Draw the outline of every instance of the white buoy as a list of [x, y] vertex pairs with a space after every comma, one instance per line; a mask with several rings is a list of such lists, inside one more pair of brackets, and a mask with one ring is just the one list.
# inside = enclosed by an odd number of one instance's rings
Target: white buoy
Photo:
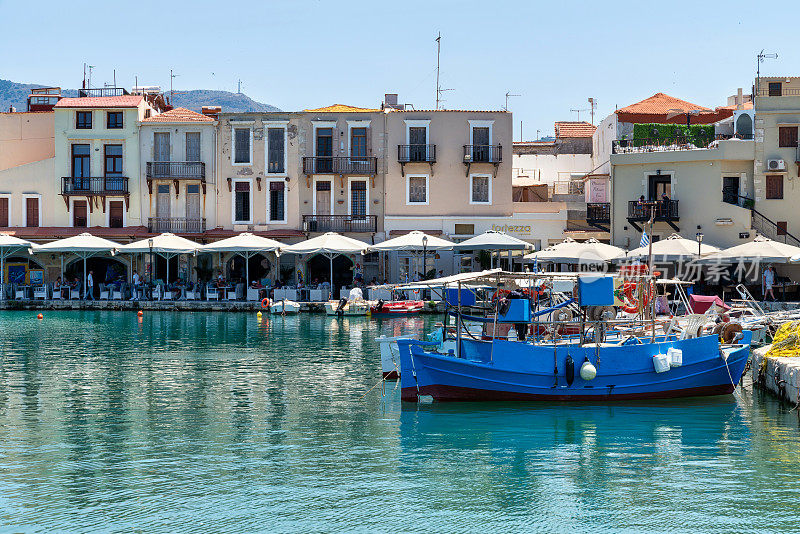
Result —
[[587, 360], [582, 365], [579, 372], [581, 377], [584, 381], [591, 381], [596, 377], [597, 373], [596, 367], [592, 363]]

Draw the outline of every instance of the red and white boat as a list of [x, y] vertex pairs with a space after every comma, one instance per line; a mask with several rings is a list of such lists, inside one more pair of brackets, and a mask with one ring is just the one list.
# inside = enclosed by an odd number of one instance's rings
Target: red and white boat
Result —
[[370, 308], [371, 315], [405, 315], [419, 313], [424, 309], [424, 301], [412, 301], [408, 300], [404, 301], [396, 301], [386, 302], [379, 300], [375, 305]]

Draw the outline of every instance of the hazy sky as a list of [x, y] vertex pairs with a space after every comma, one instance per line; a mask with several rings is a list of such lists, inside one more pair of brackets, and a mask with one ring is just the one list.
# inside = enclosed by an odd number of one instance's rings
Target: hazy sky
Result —
[[475, 1], [275, 1], [211, 2], [207, 1], [67, 2], [0, 0], [0, 78], [74, 88], [80, 85], [84, 61], [94, 66], [93, 86], [112, 81], [112, 69], [116, 69], [118, 85], [132, 86], [136, 74], [141, 84], [169, 87], [169, 69], [176, 72], [175, 87], [235, 90], [241, 77], [243, 93], [288, 111], [339, 103], [375, 107], [386, 92], [398, 92], [400, 100], [421, 109], [434, 106], [437, 31], [442, 33], [441, 80], [448, 108], [501, 109], [506, 91], [522, 95], [509, 99], [515, 120], [515, 141], [522, 121], [524, 138], [553, 134], [553, 121], [577, 119], [571, 108], [586, 109], [588, 96], [598, 100], [597, 121], [614, 110], [661, 91], [709, 107], [720, 105], [739, 87], [750, 88], [755, 74], [757, 52], [763, 48], [780, 56], [763, 64], [762, 72], [784, 75], [800, 75], [800, 42], [791, 22], [800, 16], [799, 3], [680, 1], [593, 2]]

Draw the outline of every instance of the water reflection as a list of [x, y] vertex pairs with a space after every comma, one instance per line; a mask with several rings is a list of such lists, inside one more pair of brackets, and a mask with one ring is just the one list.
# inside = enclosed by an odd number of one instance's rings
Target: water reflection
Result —
[[41, 323], [24, 314], [0, 313], [0, 523], [9, 531], [173, 530], [176, 524], [204, 524], [216, 531], [447, 530], [683, 530], [714, 522], [722, 530], [792, 530], [800, 467], [797, 413], [748, 391], [740, 402], [730, 398], [658, 403], [594, 405], [526, 404], [476, 404], [400, 405], [397, 383], [379, 383], [380, 367], [375, 336], [418, 334], [428, 329], [437, 318], [414, 317], [379, 320], [359, 317], [287, 316], [232, 314], [146, 313], [142, 318], [122, 312], [50, 312]]

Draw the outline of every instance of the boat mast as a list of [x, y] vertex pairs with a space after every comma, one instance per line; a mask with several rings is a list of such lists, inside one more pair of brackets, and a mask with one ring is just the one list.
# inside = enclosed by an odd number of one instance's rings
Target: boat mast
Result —
[[649, 235], [648, 244], [648, 267], [649, 279], [647, 285], [643, 290], [648, 293], [650, 284], [652, 282], [654, 291], [649, 303], [651, 308], [650, 312], [651, 316], [651, 341], [655, 343], [655, 299], [656, 295], [655, 278], [653, 267], [653, 256], [652, 252], [653, 240], [652, 230], [654, 219], [656, 206], [657, 201], [651, 202], [650, 209], [650, 216], [648, 222], [648, 231]]

